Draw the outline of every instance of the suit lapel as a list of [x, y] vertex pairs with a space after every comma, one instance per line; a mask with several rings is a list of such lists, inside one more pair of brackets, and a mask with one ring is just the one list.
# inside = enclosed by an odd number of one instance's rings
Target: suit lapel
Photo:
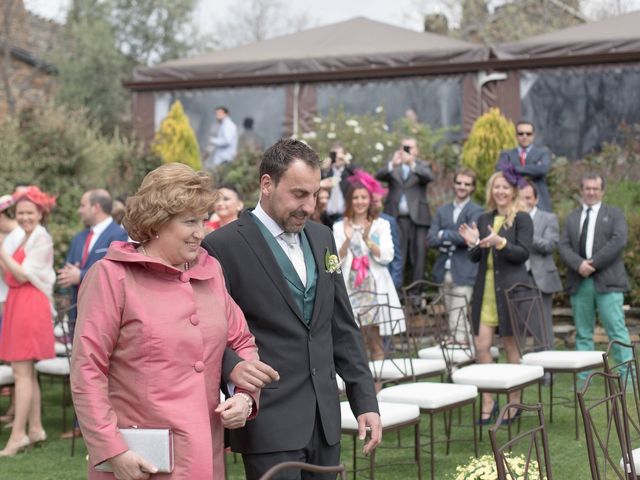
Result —
[[269, 246], [248, 211], [245, 211], [238, 221], [238, 232], [243, 237], [258, 259], [268, 276], [301, 322], [306, 326], [303, 316], [292, 297], [286, 280]]
[[305, 228], [305, 232], [311, 248], [315, 262], [317, 271], [316, 292], [311, 323], [311, 329], [318, 323], [317, 320], [325, 302], [321, 301], [320, 298], [323, 292], [327, 291], [328, 285], [329, 275], [333, 275], [338, 273], [330, 274], [326, 273], [324, 256], [325, 254], [325, 248], [329, 248], [331, 250], [332, 245], [322, 245], [317, 237], [311, 234], [307, 225]]

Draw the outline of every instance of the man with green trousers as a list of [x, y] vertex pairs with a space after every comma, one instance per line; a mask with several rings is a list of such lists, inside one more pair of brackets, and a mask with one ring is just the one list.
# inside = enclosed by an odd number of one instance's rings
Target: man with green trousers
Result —
[[[605, 182], [601, 175], [591, 173], [583, 176], [581, 182], [582, 206], [574, 211], [567, 217], [559, 244], [559, 252], [568, 269], [567, 287], [571, 302], [576, 331], [576, 350], [594, 350], [593, 336], [597, 310], [600, 320], [607, 333], [610, 340], [618, 340], [627, 344], [631, 343], [623, 312], [623, 294], [629, 287], [622, 256], [623, 251], [627, 243], [627, 226], [623, 213], [620, 209], [601, 203], [604, 195]], [[631, 359], [631, 352], [617, 347], [611, 351], [617, 364]], [[579, 377], [584, 381], [589, 372], [582, 372]]]

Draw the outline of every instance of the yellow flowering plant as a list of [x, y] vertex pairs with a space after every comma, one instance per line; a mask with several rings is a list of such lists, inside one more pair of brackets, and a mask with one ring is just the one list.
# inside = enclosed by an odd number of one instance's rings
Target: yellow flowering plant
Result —
[[[481, 457], [470, 457], [470, 462], [465, 465], [461, 465], [457, 466], [455, 475], [451, 478], [454, 480], [497, 480], [498, 476], [496, 463], [493, 455], [488, 454]], [[527, 461], [524, 455], [515, 456], [507, 454], [505, 457], [509, 467], [507, 474], [507, 478], [511, 480], [542, 480], [540, 474], [538, 462], [532, 459], [530, 461], [527, 470]]]

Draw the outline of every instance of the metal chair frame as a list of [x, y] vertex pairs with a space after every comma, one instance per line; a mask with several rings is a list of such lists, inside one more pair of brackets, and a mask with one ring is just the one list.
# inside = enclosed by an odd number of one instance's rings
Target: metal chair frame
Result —
[[[543, 306], [542, 299], [539, 289], [535, 286], [521, 283], [517, 283], [505, 291], [511, 325], [521, 357], [528, 353], [539, 352], [540, 348], [534, 345], [551, 345], [546, 330], [543, 326]], [[568, 367], [556, 367], [552, 368], [544, 367], [545, 372], [550, 372], [552, 381], [549, 387], [549, 421], [553, 422], [554, 393], [553, 378], [554, 374], [572, 374], [573, 391], [577, 393], [577, 375], [581, 372], [602, 368], [602, 363], [597, 363], [578, 368]], [[573, 399], [575, 438], [579, 439], [578, 403], [575, 393]], [[532, 342], [528, 342], [527, 337], [532, 337]], [[535, 324], [541, 325], [538, 329]], [[557, 397], [566, 400], [566, 397]]]
[[[632, 455], [631, 439], [630, 438], [625, 397], [620, 376], [602, 372], [593, 372], [588, 376], [583, 390], [577, 393], [578, 399], [582, 414], [584, 425], [587, 450], [592, 478], [594, 480], [602, 480], [614, 478], [621, 480], [636, 480], [635, 466]], [[605, 389], [605, 396], [590, 402], [586, 397], [590, 389], [594, 387], [594, 381], [602, 379]], [[606, 425], [604, 429], [593, 420], [598, 416], [593, 412], [604, 407], [606, 411]], [[610, 441], [613, 440], [611, 429], [615, 429], [616, 446], [620, 447], [620, 454], [616, 453], [614, 459], [610, 450]], [[601, 452], [603, 459], [599, 463], [597, 452], [598, 448]], [[620, 466], [620, 459], [619, 454], [625, 466], [624, 471]]]
[[283, 462], [273, 466], [262, 475], [259, 480], [268, 480], [272, 479], [274, 475], [288, 469], [297, 469], [317, 473], [334, 473], [339, 474], [341, 480], [346, 480], [346, 467], [342, 464], [335, 466], [321, 466], [300, 462], [288, 461], [290, 462]]

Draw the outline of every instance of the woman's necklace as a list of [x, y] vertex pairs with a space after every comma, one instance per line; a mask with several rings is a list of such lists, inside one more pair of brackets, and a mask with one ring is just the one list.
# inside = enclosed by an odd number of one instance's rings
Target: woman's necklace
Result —
[[[140, 244], [140, 249], [141, 253], [145, 256], [150, 257], [150, 256], [147, 252], [143, 244]], [[185, 272], [190, 269], [190, 264], [187, 262], [185, 262], [183, 266]]]

